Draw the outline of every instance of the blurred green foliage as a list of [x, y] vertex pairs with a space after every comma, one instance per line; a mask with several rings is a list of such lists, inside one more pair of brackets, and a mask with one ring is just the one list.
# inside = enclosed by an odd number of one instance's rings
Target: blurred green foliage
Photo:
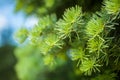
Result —
[[8, 45], [3, 45], [5, 46], [0, 47], [0, 80], [18, 80], [17, 77], [16, 72], [14, 68], [14, 67], [16, 63], [16, 59], [13, 53], [14, 53], [14, 48], [16, 47]]
[[25, 12], [27, 15], [36, 14], [38, 15], [36, 16], [41, 16], [53, 13], [56, 13], [58, 17], [62, 17], [61, 16], [65, 10], [67, 8], [77, 5], [79, 5], [83, 7], [82, 10], [88, 12], [94, 12], [98, 10], [100, 10], [101, 5], [103, 0], [16, 0], [16, 5], [15, 12], [17, 12], [21, 10]]
[[16, 47], [15, 54], [18, 60], [16, 67], [17, 74], [20, 80], [98, 80], [107, 80], [105, 79], [114, 80], [118, 80], [120, 79], [119, 75], [120, 71], [120, 30], [120, 1], [118, 0], [27, 0], [23, 2], [21, 1], [23, 0], [17, 0], [16, 9], [16, 11], [23, 10], [26, 14], [30, 15], [35, 14], [40, 17], [40, 19], [37, 25], [36, 25], [31, 29], [30, 30], [26, 29], [20, 29], [16, 35], [16, 38], [22, 42], [23, 42], [23, 44], [17, 48]]

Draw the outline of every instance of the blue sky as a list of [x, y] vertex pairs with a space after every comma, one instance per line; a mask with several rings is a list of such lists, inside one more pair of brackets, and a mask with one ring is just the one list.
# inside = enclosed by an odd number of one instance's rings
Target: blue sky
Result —
[[23, 23], [25, 19], [24, 16], [25, 15], [21, 12], [20, 12], [16, 14], [14, 12], [15, 4], [14, 0], [0, 0], [0, 30], [4, 28], [6, 28], [10, 26], [16, 28], [20, 27]]
[[[29, 28], [30, 27], [34, 26], [34, 24], [37, 24], [38, 19], [34, 16], [30, 16], [26, 18], [23, 12], [14, 13], [15, 5], [15, 0], [0, 0], [0, 46], [2, 43], [2, 39], [3, 41], [4, 36], [1, 35], [5, 32], [2, 30], [6, 29], [10, 29], [14, 32], [13, 33], [18, 29], [19, 29], [19, 28], [24, 26]], [[11, 39], [13, 35], [14, 34], [12, 34]]]

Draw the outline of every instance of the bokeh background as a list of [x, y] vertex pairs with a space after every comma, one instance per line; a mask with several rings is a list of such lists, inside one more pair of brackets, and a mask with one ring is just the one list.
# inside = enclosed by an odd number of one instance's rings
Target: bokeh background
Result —
[[37, 23], [38, 19], [34, 16], [33, 15], [28, 17], [29, 16], [25, 16], [27, 15], [21, 11], [17, 12], [15, 12], [16, 0], [0, 0], [0, 80], [18, 80], [17, 77], [14, 67], [17, 61], [17, 60], [14, 55], [14, 50], [17, 45], [19, 45], [16, 41], [14, 37], [14, 34], [19, 28], [24, 27], [31, 27], [35, 24]]

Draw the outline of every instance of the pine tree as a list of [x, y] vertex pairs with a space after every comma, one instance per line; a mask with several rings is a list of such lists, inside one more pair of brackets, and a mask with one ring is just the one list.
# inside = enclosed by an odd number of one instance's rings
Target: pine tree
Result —
[[[22, 42], [26, 41], [22, 47], [16, 49], [15, 53], [18, 59], [18, 64], [17, 62], [16, 68], [18, 75], [21, 80], [39, 80], [39, 78], [37, 78], [37, 74], [40, 74], [40, 70], [44, 69], [44, 66], [49, 69], [53, 71], [60, 66], [70, 62], [71, 66], [75, 66], [77, 67], [71, 69], [75, 70], [73, 74], [81, 76], [81, 80], [87, 79], [92, 80], [103, 80], [107, 79], [112, 80], [116, 80], [119, 78], [120, 64], [120, 0], [104, 0], [102, 3], [101, 10], [93, 13], [84, 11], [82, 6], [78, 5], [69, 8], [64, 11], [64, 13], [61, 18], [57, 19], [57, 16], [54, 14], [47, 15], [42, 17], [39, 21], [38, 24], [34, 26], [31, 30], [28, 30], [24, 28], [17, 32], [16, 36], [19, 41]], [[26, 75], [28, 74], [32, 75], [34, 74], [30, 72], [35, 72], [34, 77]], [[40, 80], [48, 80], [44, 78]], [[23, 75], [23, 71], [25, 71], [24, 73]], [[69, 80], [73, 80], [75, 79], [71, 79]]]

